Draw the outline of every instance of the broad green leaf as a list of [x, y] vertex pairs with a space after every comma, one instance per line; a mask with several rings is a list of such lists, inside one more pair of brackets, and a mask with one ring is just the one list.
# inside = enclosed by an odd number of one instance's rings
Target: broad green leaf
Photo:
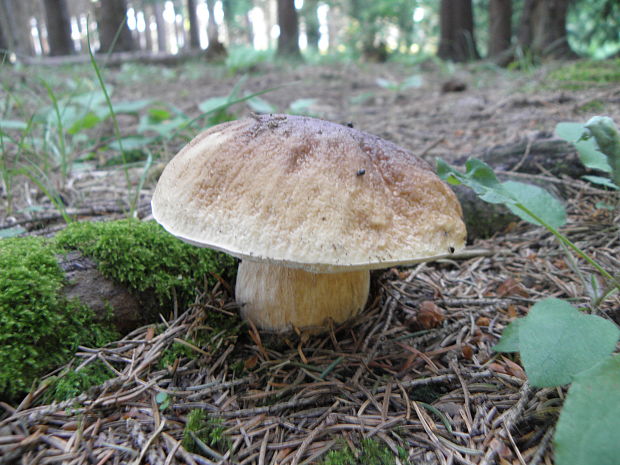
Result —
[[298, 99], [294, 101], [289, 105], [289, 109], [291, 113], [299, 115], [308, 114], [310, 108], [316, 103], [316, 99], [312, 98], [308, 98], [304, 99]]
[[0, 129], [4, 130], [9, 129], [14, 129], [21, 130], [25, 129], [29, 126], [26, 122], [15, 120], [0, 120]]
[[144, 108], [152, 103], [152, 99], [142, 99], [142, 100], [119, 102], [113, 104], [113, 109], [115, 113], [133, 114], [137, 113]]
[[494, 351], [499, 352], [517, 352], [520, 350], [519, 341], [519, 329], [521, 325], [525, 318], [519, 318], [514, 320], [505, 328], [503, 332], [500, 340], [493, 348]]
[[462, 173], [441, 160], [437, 159], [437, 173], [441, 178], [454, 185], [462, 184], [472, 188], [481, 199], [489, 203], [506, 205], [510, 210], [524, 220], [534, 224], [540, 224], [519, 207], [520, 204], [555, 228], [564, 225], [566, 217], [564, 208], [560, 202], [543, 189], [532, 185], [510, 181], [502, 183], [497, 179], [493, 170], [485, 163], [476, 159], [471, 159], [466, 162], [466, 172]]
[[573, 144], [578, 152], [581, 161], [587, 168], [594, 169], [606, 172], [611, 172], [611, 168], [605, 155], [598, 150], [596, 142], [592, 139], [583, 140], [582, 137], [586, 129], [585, 125], [580, 123], [564, 122], [557, 124], [555, 130], [556, 136]]
[[275, 113], [277, 112], [277, 108], [266, 100], [256, 96], [246, 101], [248, 105], [254, 112], [264, 114]]
[[400, 87], [403, 89], [414, 87], [419, 87], [423, 84], [423, 80], [422, 76], [418, 75], [412, 75], [404, 80], [401, 85]]
[[[557, 229], [566, 223], [566, 214], [564, 206], [560, 201], [545, 190], [537, 186], [513, 181], [507, 181], [502, 184], [503, 188], [507, 190], [517, 200], [519, 204], [524, 206], [537, 216], [541, 218], [548, 224]], [[536, 220], [529, 215], [518, 208], [518, 206], [507, 204], [508, 208], [515, 214], [524, 220], [534, 224], [539, 224]]]
[[398, 88], [398, 84], [395, 82], [391, 80], [383, 78], [377, 78], [376, 81], [377, 85], [383, 88], [390, 89], [394, 90]]
[[73, 135], [77, 134], [83, 130], [86, 130], [94, 127], [102, 120], [93, 112], [88, 112], [81, 118], [76, 121], [67, 129], [67, 133]]
[[147, 146], [151, 143], [153, 139], [149, 137], [141, 136], [130, 136], [122, 138], [120, 142], [117, 140], [112, 141], [108, 146], [111, 149], [120, 151], [121, 149], [124, 151], [134, 150], [143, 148]]
[[554, 452], [556, 465], [618, 465], [620, 457], [620, 356], [616, 355], [603, 361], [589, 369], [576, 375], [572, 385], [569, 390], [557, 425], [554, 438], [555, 446]]
[[614, 190], [618, 190], [619, 188], [611, 179], [599, 176], [589, 175], [584, 175], [586, 176], [582, 176], [582, 178], [592, 183], [604, 186]]
[[201, 112], [206, 113], [219, 109], [224, 108], [228, 105], [229, 101], [228, 95], [223, 97], [216, 97], [210, 98], [200, 103], [198, 107]]
[[20, 235], [26, 232], [26, 231], [27, 230], [20, 226], [16, 226], [8, 228], [0, 229], [0, 239], [7, 238], [15, 237]]
[[539, 387], [547, 387], [558, 386], [570, 383], [576, 374], [591, 367], [611, 354], [615, 348], [620, 332], [613, 323], [600, 317], [581, 313], [567, 302], [553, 298], [548, 298], [535, 304], [519, 326], [519, 348], [526, 373], [532, 385]]
[[165, 121], [171, 118], [172, 115], [171, 112], [163, 108], [152, 108], [148, 110], [148, 115], [149, 121], [153, 123], [157, 123]]

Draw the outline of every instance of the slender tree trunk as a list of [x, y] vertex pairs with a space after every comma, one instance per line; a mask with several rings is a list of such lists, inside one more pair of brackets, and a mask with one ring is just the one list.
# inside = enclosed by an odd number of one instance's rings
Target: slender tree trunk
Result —
[[571, 58], [576, 56], [569, 46], [567, 38], [566, 19], [569, 4], [569, 0], [525, 0], [519, 30], [519, 44], [535, 56], [546, 56], [556, 58]]
[[26, 2], [15, 0], [0, 0], [0, 23], [4, 32], [4, 36], [7, 43], [7, 48], [18, 56], [34, 56], [34, 51], [33, 42], [30, 33], [30, 27], [28, 11]]
[[438, 52], [438, 56], [443, 59], [461, 62], [479, 58], [475, 42], [473, 17], [472, 0], [441, 0], [440, 13], [440, 43]]
[[189, 45], [191, 49], [200, 49], [199, 25], [196, 10], [196, 4], [195, 0], [187, 0], [187, 4], [189, 24], [189, 32], [190, 38]]
[[140, 4], [141, 9], [144, 16], [145, 26], [145, 49], [149, 52], [153, 52], [153, 40], [151, 28], [150, 29], [151, 23], [151, 10], [147, 2], [143, 0]]
[[320, 37], [320, 25], [317, 12], [319, 4], [319, 0], [305, 0], [303, 5], [302, 14], [305, 22], [308, 47], [313, 49], [318, 50], [318, 46]]
[[[108, 52], [114, 44], [113, 51], [117, 52], [122, 51], [130, 51], [134, 49], [134, 44], [133, 37], [126, 23], [126, 4], [125, 0], [100, 0], [96, 12], [100, 44], [100, 52]], [[118, 37], [115, 44], [114, 41], [118, 31]]]
[[74, 49], [71, 37], [71, 28], [68, 8], [66, 0], [44, 0], [44, 5], [48, 38], [49, 50], [49, 54], [53, 56], [66, 55], [73, 53]]
[[153, 5], [155, 17], [157, 34], [158, 53], [165, 53], [167, 50], [167, 35], [166, 24], [163, 18], [163, 7], [161, 1], [156, 1]]
[[6, 63], [8, 59], [9, 55], [9, 44], [6, 32], [3, 24], [0, 20], [0, 65]]
[[226, 55], [226, 49], [223, 43], [219, 39], [219, 29], [216, 21], [215, 20], [215, 0], [206, 0], [209, 16], [208, 21], [207, 32], [209, 44], [207, 51], [208, 58], [217, 58]]
[[295, 7], [294, 0], [277, 0], [278, 23], [280, 29], [280, 33], [278, 38], [277, 55], [289, 59], [301, 59], [301, 53], [299, 47], [299, 25], [297, 13]]
[[489, 58], [499, 60], [503, 62], [508, 60], [510, 55], [509, 51], [511, 47], [512, 29], [511, 19], [512, 17], [512, 0], [489, 0], [489, 31], [488, 54]]

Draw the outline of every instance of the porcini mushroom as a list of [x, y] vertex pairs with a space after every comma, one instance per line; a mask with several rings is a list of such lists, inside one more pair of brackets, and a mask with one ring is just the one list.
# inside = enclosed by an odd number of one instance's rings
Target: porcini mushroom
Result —
[[329, 319], [339, 323], [358, 313], [365, 306], [369, 289], [369, 270], [416, 263], [450, 255], [463, 247], [466, 235], [460, 204], [450, 188], [437, 177], [428, 164], [408, 151], [380, 138], [352, 128], [313, 118], [287, 115], [264, 115], [221, 124], [202, 132], [178, 153], [163, 170], [152, 200], [154, 218], [172, 234], [190, 243], [223, 251], [241, 259], [236, 284], [236, 296], [243, 317], [250, 320], [259, 328], [279, 332], [290, 329], [321, 327]]

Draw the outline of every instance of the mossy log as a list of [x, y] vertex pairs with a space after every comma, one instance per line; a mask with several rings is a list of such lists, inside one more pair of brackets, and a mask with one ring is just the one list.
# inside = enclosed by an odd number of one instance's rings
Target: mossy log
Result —
[[0, 239], [0, 400], [12, 398], [28, 389], [37, 377], [66, 362], [79, 345], [101, 345], [143, 324], [158, 321], [158, 313], [170, 314], [177, 304], [182, 311], [194, 301], [197, 292], [214, 285], [218, 279], [231, 280], [236, 270], [236, 260], [224, 254], [186, 244], [166, 232], [157, 223], [132, 220], [94, 223], [73, 223], [51, 240], [35, 237]]

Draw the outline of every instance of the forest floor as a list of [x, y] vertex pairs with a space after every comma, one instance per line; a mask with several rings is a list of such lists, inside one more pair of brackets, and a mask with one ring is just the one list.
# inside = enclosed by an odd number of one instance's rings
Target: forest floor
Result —
[[[39, 405], [30, 397], [0, 420], [3, 436], [14, 438], [9, 459], [28, 463], [140, 463], [219, 463], [278, 464], [324, 463], [507, 464], [553, 464], [552, 436], [566, 389], [531, 388], [517, 356], [492, 351], [506, 325], [540, 299], [551, 296], [586, 303], [585, 286], [552, 236], [542, 229], [515, 222], [489, 238], [470, 240], [469, 252], [453, 260], [373, 273], [374, 293], [364, 314], [324, 335], [274, 340], [249, 329], [233, 336], [225, 333], [210, 336], [209, 348], [162, 369], [159, 359], [180, 339], [195, 340], [196, 331], [209, 325], [208, 311], [238, 317], [228, 284], [204, 291], [191, 309], [168, 320], [164, 331], [155, 335], [151, 327], [141, 328], [103, 349], [82, 349], [76, 356], [86, 364], [101, 360], [116, 368], [117, 377], [71, 401], [57, 405]], [[571, 71], [572, 64], [551, 63], [526, 72], [501, 70], [484, 64], [457, 67], [429, 62], [413, 67], [401, 64], [258, 65], [243, 78], [221, 68], [192, 62], [174, 69], [130, 64], [104, 71], [115, 102], [149, 99], [160, 103], [118, 116], [121, 134], [135, 135], [145, 108], [175, 108], [190, 120], [200, 114], [199, 104], [211, 98], [228, 96], [237, 83], [238, 95], [276, 88], [260, 96], [276, 111], [297, 111], [354, 126], [400, 144], [432, 162], [437, 157], [453, 162], [493, 146], [550, 135], [559, 121], [583, 122], [600, 113], [620, 121], [620, 84], [583, 78], [587, 65]], [[126, 168], [109, 163], [119, 155], [99, 141], [114, 132], [110, 119], [90, 128], [76, 131], [64, 142], [74, 167], [63, 180], [57, 167], [45, 172], [46, 185], [54, 186], [68, 213], [85, 221], [124, 216], [137, 185], [136, 216], [150, 218], [149, 202], [159, 169], [185, 142], [177, 136], [136, 150], [141, 156]], [[543, 170], [535, 176], [561, 188], [570, 217], [565, 233], [609, 269], [619, 272], [618, 218], [600, 206], [610, 194], [577, 179], [555, 178]], [[47, 235], [64, 226], [47, 193], [18, 175], [0, 199], [0, 231]], [[0, 77], [5, 98], [22, 112], [15, 117], [8, 108], [0, 120], [22, 120], [35, 101], [50, 103], [41, 76], [70, 96], [75, 69], [3, 68]], [[201, 443], [181, 442], [192, 409], [207, 411]], [[602, 314], [619, 321], [620, 300], [616, 295], [601, 307]], [[245, 116], [266, 102], [255, 102], [253, 108], [242, 102], [226, 110], [234, 117]], [[54, 148], [54, 126], [40, 133], [41, 147]], [[143, 155], [150, 151], [157, 158], [146, 174]], [[9, 142], [5, 140], [5, 163], [16, 163]], [[8, 193], [12, 195], [12, 211], [7, 210]], [[77, 76], [90, 72], [80, 67]]]

